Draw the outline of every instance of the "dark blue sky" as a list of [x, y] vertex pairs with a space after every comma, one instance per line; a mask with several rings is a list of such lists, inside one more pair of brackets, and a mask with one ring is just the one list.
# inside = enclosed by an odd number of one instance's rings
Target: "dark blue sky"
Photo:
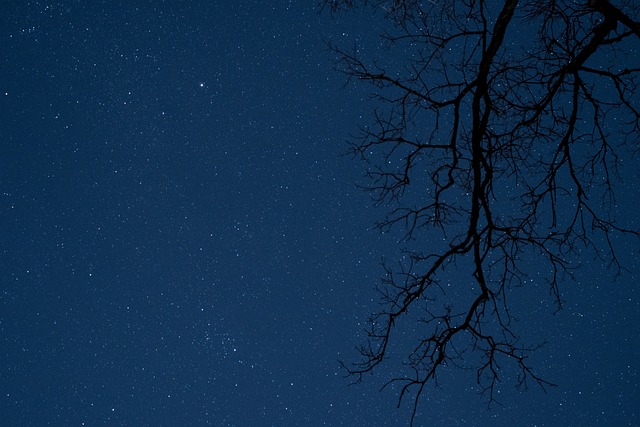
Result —
[[[370, 16], [350, 14], [334, 18], [316, 13], [315, 2], [4, 1], [0, 9], [0, 416], [3, 425], [151, 425], [280, 426], [307, 425], [391, 426], [407, 424], [408, 410], [396, 410], [396, 390], [377, 391], [385, 378], [368, 378], [364, 385], [348, 387], [336, 359], [352, 357], [367, 316], [376, 306], [373, 288], [381, 274], [380, 257], [398, 253], [394, 239], [371, 229], [382, 213], [355, 184], [361, 181], [362, 165], [344, 156], [346, 138], [366, 122], [370, 107], [365, 86], [343, 86], [344, 76], [332, 70], [333, 55], [325, 48], [328, 38], [349, 47], [358, 41], [375, 47]], [[567, 306], [556, 316], [543, 284], [522, 294], [537, 323], [520, 327], [525, 333], [550, 341], [536, 356], [536, 364], [558, 387], [545, 395], [538, 390], [518, 394], [508, 383], [501, 390], [503, 405], [488, 411], [476, 394], [473, 375], [443, 374], [441, 387], [424, 400], [417, 424], [434, 426], [581, 425], [638, 425], [639, 417], [640, 304], [635, 270], [614, 284], [596, 264], [564, 287]], [[634, 268], [637, 252], [624, 258]]]

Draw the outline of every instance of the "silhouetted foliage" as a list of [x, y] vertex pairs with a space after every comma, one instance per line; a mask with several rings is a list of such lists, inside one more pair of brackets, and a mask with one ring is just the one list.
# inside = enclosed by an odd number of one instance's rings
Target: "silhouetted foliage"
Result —
[[[509, 309], [512, 288], [545, 279], [559, 309], [562, 305], [560, 282], [572, 272], [572, 261], [592, 252], [618, 275], [623, 268], [616, 253], [615, 241], [622, 235], [640, 235], [616, 221], [616, 190], [620, 190], [619, 164], [636, 153], [640, 136], [640, 113], [637, 91], [640, 69], [631, 67], [635, 56], [640, 54], [640, 5], [637, 1], [579, 0], [551, 0], [486, 2], [482, 0], [324, 0], [321, 6], [334, 12], [362, 7], [362, 13], [382, 14], [389, 20], [389, 31], [381, 36], [390, 52], [385, 58], [368, 58], [359, 51], [330, 46], [338, 54], [338, 67], [352, 79], [372, 84], [376, 103], [374, 122], [352, 141], [351, 152], [364, 159], [374, 200], [389, 210], [378, 226], [382, 231], [402, 227], [408, 251], [398, 263], [387, 264], [380, 290], [382, 309], [371, 317], [366, 344], [358, 348], [363, 359], [344, 367], [357, 382], [403, 350], [394, 347], [396, 334], [416, 334], [415, 343], [404, 355], [406, 369], [390, 373], [390, 384], [401, 383], [400, 400], [410, 395], [413, 400], [413, 422], [421, 395], [429, 385], [437, 385], [437, 375], [445, 366], [472, 368], [484, 396], [492, 403], [503, 364], [517, 368], [516, 386], [526, 388], [531, 381], [544, 388], [553, 385], [536, 373], [527, 358], [538, 346], [527, 346]], [[534, 262], [549, 276], [528, 278], [526, 268]]]

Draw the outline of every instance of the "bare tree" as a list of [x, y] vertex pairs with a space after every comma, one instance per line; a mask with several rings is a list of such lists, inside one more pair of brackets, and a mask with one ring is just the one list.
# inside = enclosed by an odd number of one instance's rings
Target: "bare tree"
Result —
[[[619, 165], [636, 154], [640, 137], [639, 96], [640, 68], [632, 63], [640, 51], [640, 3], [634, 0], [545, 0], [488, 2], [483, 0], [324, 0], [322, 5], [334, 12], [358, 7], [387, 17], [391, 25], [384, 35], [390, 60], [363, 57], [357, 49], [348, 50], [332, 45], [339, 58], [338, 67], [350, 78], [372, 84], [376, 106], [373, 124], [351, 143], [351, 152], [365, 160], [371, 190], [376, 202], [387, 207], [388, 213], [378, 225], [383, 231], [401, 227], [408, 251], [400, 262], [387, 265], [379, 290], [383, 308], [371, 317], [365, 346], [358, 347], [362, 359], [344, 367], [357, 383], [392, 357], [402, 356], [406, 367], [390, 374], [389, 384], [400, 384], [399, 403], [406, 397], [413, 399], [412, 424], [425, 387], [437, 384], [437, 375], [445, 366], [472, 368], [483, 395], [491, 402], [504, 365], [517, 369], [516, 386], [526, 388], [531, 381], [544, 388], [553, 385], [534, 371], [527, 358], [538, 346], [525, 344], [509, 306], [513, 287], [526, 285], [528, 264], [544, 265], [545, 279], [558, 308], [562, 305], [560, 283], [572, 273], [572, 262], [590, 252], [600, 258], [617, 276], [623, 268], [616, 253], [615, 242], [623, 236], [639, 237], [639, 232], [616, 221], [616, 192], [621, 189]], [[395, 335], [413, 332], [416, 342], [408, 349], [396, 348]]]

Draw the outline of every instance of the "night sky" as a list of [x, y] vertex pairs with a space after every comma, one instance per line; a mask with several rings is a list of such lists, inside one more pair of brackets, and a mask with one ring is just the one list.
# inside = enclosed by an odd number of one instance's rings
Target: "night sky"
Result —
[[[385, 372], [349, 387], [337, 359], [355, 360], [367, 316], [378, 307], [373, 289], [381, 275], [380, 257], [397, 255], [401, 248], [393, 237], [374, 230], [373, 223], [384, 214], [356, 184], [362, 183], [363, 165], [345, 155], [347, 138], [371, 117], [367, 86], [345, 84], [345, 76], [333, 70], [334, 55], [325, 47], [328, 39], [348, 47], [358, 43], [375, 47], [376, 27], [368, 14], [320, 15], [314, 1], [3, 1], [0, 7], [0, 425], [295, 426], [299, 425], [406, 426], [410, 413], [406, 405], [396, 410], [397, 389], [380, 390]], [[488, 410], [477, 394], [474, 373], [443, 373], [441, 387], [424, 398], [416, 424], [434, 426], [473, 425], [479, 426], [640, 425], [640, 310], [637, 249], [623, 250], [622, 261], [632, 270], [615, 283], [597, 262], [579, 271], [575, 281], [563, 285], [565, 309], [557, 314], [544, 284], [522, 291], [523, 301], [539, 321], [518, 327], [524, 334], [549, 341], [536, 355], [533, 365], [558, 386], [545, 394], [538, 389], [517, 393], [508, 380], [500, 390], [501, 405]]]

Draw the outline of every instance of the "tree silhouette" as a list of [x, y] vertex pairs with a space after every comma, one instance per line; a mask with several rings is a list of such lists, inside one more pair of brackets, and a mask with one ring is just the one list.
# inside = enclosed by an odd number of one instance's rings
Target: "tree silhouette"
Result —
[[[424, 388], [437, 385], [437, 375], [445, 366], [472, 369], [483, 394], [491, 403], [504, 365], [516, 369], [516, 387], [526, 388], [531, 381], [544, 388], [553, 385], [536, 373], [527, 358], [538, 346], [527, 345], [510, 310], [513, 288], [545, 279], [558, 308], [562, 305], [560, 283], [572, 274], [573, 262], [592, 252], [617, 274], [623, 269], [614, 245], [621, 236], [639, 237], [639, 232], [616, 221], [616, 192], [621, 190], [619, 165], [638, 151], [640, 116], [637, 92], [640, 69], [631, 65], [640, 48], [640, 3], [634, 0], [621, 0], [615, 5], [607, 0], [546, 0], [487, 2], [480, 0], [323, 0], [322, 7], [335, 11], [359, 8], [384, 15], [390, 23], [388, 32], [381, 36], [390, 52], [382, 59], [365, 58], [356, 47], [350, 51], [331, 44], [338, 57], [338, 66], [349, 78], [372, 84], [376, 105], [373, 123], [351, 142], [350, 152], [364, 159], [374, 201], [387, 207], [387, 214], [376, 226], [385, 231], [401, 227], [407, 249], [398, 263], [387, 264], [379, 292], [383, 308], [371, 317], [365, 345], [358, 347], [362, 359], [343, 366], [356, 382], [396, 356], [406, 363], [386, 384], [400, 384], [399, 399], [412, 398], [412, 424]], [[406, 350], [393, 338], [398, 335], [415, 337], [414, 345]], [[534, 263], [549, 275], [529, 279], [527, 268]]]

